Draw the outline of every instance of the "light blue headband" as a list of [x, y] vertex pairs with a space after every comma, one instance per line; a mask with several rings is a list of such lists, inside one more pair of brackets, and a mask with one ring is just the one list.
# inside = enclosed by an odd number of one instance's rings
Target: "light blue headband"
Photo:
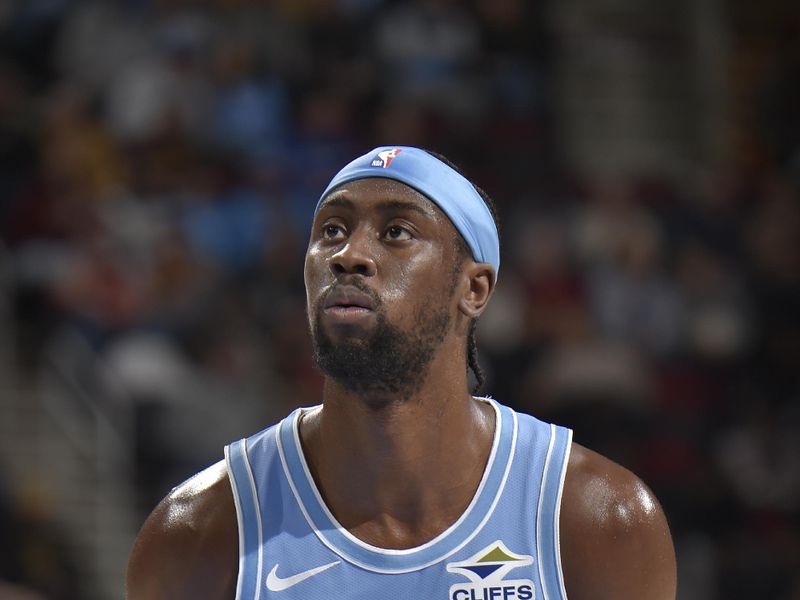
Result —
[[427, 152], [418, 148], [403, 146], [396, 147], [384, 146], [375, 149], [349, 163], [335, 175], [321, 196], [315, 209], [315, 214], [323, 199], [336, 187], [347, 182], [372, 177], [390, 178], [402, 182], [423, 194], [435, 203], [448, 217], [467, 243], [476, 262], [489, 264], [494, 267], [496, 280], [500, 265], [498, 232], [488, 207], [472, 184], [456, 171]]

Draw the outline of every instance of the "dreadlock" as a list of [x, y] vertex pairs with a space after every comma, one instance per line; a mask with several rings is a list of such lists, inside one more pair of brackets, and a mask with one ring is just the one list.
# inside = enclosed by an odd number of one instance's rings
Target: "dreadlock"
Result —
[[[476, 382], [471, 393], [476, 394], [482, 391], [485, 380], [485, 374], [478, 362], [478, 352], [475, 332], [477, 325], [478, 317], [470, 321], [467, 342], [467, 369], [472, 371]], [[496, 207], [493, 201], [484, 190], [470, 181], [488, 208], [499, 234], [500, 234], [500, 226]], [[464, 259], [473, 257], [463, 237], [459, 234], [455, 236], [455, 241], [457, 253], [457, 264], [461, 263]], [[463, 176], [461, 169], [443, 155], [429, 150], [425, 150], [430, 154]]]

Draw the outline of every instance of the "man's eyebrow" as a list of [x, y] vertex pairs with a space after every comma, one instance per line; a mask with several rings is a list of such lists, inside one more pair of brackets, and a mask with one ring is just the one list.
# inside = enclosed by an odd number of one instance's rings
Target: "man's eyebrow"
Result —
[[320, 210], [331, 207], [336, 208], [346, 208], [351, 209], [355, 207], [354, 203], [343, 195], [340, 194], [331, 196], [324, 200], [320, 205], [318, 210]]

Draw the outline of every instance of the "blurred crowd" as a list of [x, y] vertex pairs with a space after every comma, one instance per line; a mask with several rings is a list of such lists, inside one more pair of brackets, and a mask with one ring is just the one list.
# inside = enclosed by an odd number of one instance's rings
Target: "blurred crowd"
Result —
[[[32, 377], [48, 348], [81, 346], [89, 356], [99, 391], [111, 387], [135, 408], [137, 477], [146, 508], [180, 479], [220, 457], [223, 443], [261, 429], [296, 406], [318, 403], [321, 379], [311, 364], [301, 266], [313, 207], [328, 180], [347, 160], [379, 144], [412, 144], [445, 153], [494, 198], [501, 216], [503, 268], [495, 298], [479, 327], [480, 357], [489, 377], [486, 391], [506, 404], [574, 427], [578, 441], [619, 461], [648, 481], [664, 504], [678, 548], [682, 598], [800, 598], [800, 251], [800, 126], [795, 115], [800, 96], [788, 62], [761, 90], [762, 112], [752, 125], [765, 145], [757, 160], [724, 155], [680, 181], [647, 172], [635, 177], [586, 177], [563, 163], [552, 91], [554, 43], [543, 4], [522, 0], [416, 1], [362, 0], [29, 0], [0, 7], [0, 237], [14, 268], [15, 352], [22, 375]], [[0, 577], [37, 587], [35, 568]]]

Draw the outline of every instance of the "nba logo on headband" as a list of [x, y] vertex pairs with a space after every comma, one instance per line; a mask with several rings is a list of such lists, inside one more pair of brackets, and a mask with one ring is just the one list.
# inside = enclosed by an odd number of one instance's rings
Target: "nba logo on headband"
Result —
[[371, 164], [372, 167], [377, 167], [388, 168], [393, 160], [402, 150], [398, 148], [393, 148], [393, 149], [381, 151], [372, 161]]

